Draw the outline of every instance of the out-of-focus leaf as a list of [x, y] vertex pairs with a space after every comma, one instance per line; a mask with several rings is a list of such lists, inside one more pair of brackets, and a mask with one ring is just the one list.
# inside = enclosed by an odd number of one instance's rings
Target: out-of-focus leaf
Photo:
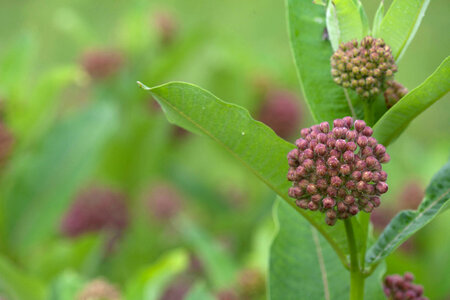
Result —
[[65, 271], [54, 280], [51, 285], [50, 292], [49, 300], [71, 300], [76, 299], [76, 296], [82, 288], [85, 282], [81, 277], [81, 276], [76, 273], [72, 271]]
[[[346, 116], [351, 116], [352, 112], [347, 102], [343, 89], [333, 82], [331, 74], [330, 58], [333, 52], [332, 48], [329, 42], [322, 39], [323, 31], [326, 25], [325, 19], [326, 15], [325, 8], [314, 4], [310, 1], [296, 0], [287, 0], [289, 32], [293, 53], [305, 99], [310, 109], [313, 118], [318, 122], [329, 121]], [[357, 97], [353, 97], [352, 102], [357, 115], [362, 117], [362, 103]], [[358, 19], [360, 15], [356, 11]]]
[[115, 127], [116, 111], [114, 106], [108, 102], [100, 102], [58, 124], [50, 131], [33, 155], [18, 158], [16, 167], [7, 179], [4, 197], [4, 209], [8, 211], [6, 223], [6, 234], [10, 245], [24, 255], [29, 247], [45, 239], [54, 232], [61, 214], [67, 206], [72, 196], [83, 183], [94, 169], [102, 149]]
[[326, 5], [325, 0], [313, 0], [313, 3], [319, 5], [325, 6]]
[[34, 278], [31, 278], [24, 275], [22, 270], [20, 270], [4, 257], [0, 255], [0, 292], [4, 294], [11, 300], [42, 300], [46, 299], [46, 292], [45, 287], [42, 282]]
[[395, 0], [391, 5], [381, 23], [376, 36], [381, 38], [391, 47], [394, 58], [397, 62], [399, 60], [412, 40], [419, 26], [424, 15], [430, 0]]
[[198, 227], [187, 219], [185, 218], [179, 220], [178, 229], [181, 231], [187, 242], [194, 250], [196, 254], [201, 260], [203, 264], [209, 280], [210, 280], [214, 288], [221, 289], [230, 288], [236, 275], [237, 267], [229, 254], [224, 251], [207, 233], [203, 231]]
[[363, 23], [361, 17], [360, 12], [356, 3], [352, 0], [332, 0], [335, 5], [336, 13], [339, 26], [340, 36], [340, 42], [347, 42], [351, 40], [355, 39], [359, 41], [363, 38]]
[[169, 252], [162, 257], [157, 261], [140, 272], [137, 276], [133, 276], [127, 283], [125, 293], [127, 300], [139, 300], [143, 299], [150, 300], [157, 300], [160, 296], [170, 281], [187, 267], [189, 261], [188, 254], [183, 249], [177, 249]]
[[378, 37], [378, 32], [382, 21], [384, 16], [384, 0], [381, 0], [378, 8], [375, 14], [373, 22], [372, 31], [372, 36], [377, 37]]
[[30, 72], [32, 66], [34, 55], [36, 52], [36, 42], [30, 34], [26, 33], [18, 36], [16, 40], [11, 43], [9, 47], [5, 49], [5, 52], [0, 53], [0, 95], [15, 98], [18, 94], [22, 93], [23, 88], [28, 82], [26, 79]]
[[270, 299], [276, 300], [291, 299], [349, 299], [350, 275], [339, 261], [336, 255], [329, 245], [318, 232], [303, 219], [299, 217], [285, 202], [277, 201], [275, 217], [278, 228], [278, 232], [271, 246], [269, 274], [269, 285]]
[[332, 0], [329, 0], [328, 2], [326, 14], [326, 23], [328, 34], [329, 39], [332, 47], [334, 51], [338, 50], [340, 37], [339, 26], [336, 14], [336, 10]]
[[197, 133], [208, 136], [223, 147], [302, 215], [317, 228], [340, 255], [342, 260], [346, 259], [343, 253], [347, 253], [347, 242], [343, 222], [339, 222], [334, 226], [329, 226], [325, 224], [323, 215], [318, 213], [305, 211], [297, 207], [287, 194], [291, 183], [286, 180], [287, 165], [286, 155], [294, 146], [278, 137], [272, 130], [260, 122], [253, 120], [245, 109], [236, 105], [224, 102], [208, 92], [196, 86], [186, 83], [174, 82], [150, 89], [145, 87], [161, 105], [169, 120], [180, 126]]
[[[269, 284], [270, 300], [284, 299], [349, 299], [350, 273], [340, 264], [336, 255], [323, 237], [303, 219], [299, 219], [291, 208], [284, 202], [278, 201], [275, 206], [275, 220], [278, 228], [278, 232], [273, 242], [270, 251]], [[377, 270], [366, 279], [365, 292], [367, 300], [379, 300], [381, 288], [380, 276], [384, 273], [384, 266], [379, 266]]]
[[88, 277], [94, 273], [100, 262], [104, 254], [105, 245], [103, 236], [97, 235], [85, 235], [76, 239], [60, 239], [45, 243], [45, 245], [39, 245], [39, 248], [34, 250], [30, 255], [22, 259], [24, 265], [29, 273], [44, 280], [50, 280], [66, 269], [70, 269], [75, 270]]
[[413, 119], [434, 103], [445, 95], [450, 90], [450, 57], [447, 57], [435, 71], [421, 84], [410, 92], [384, 114], [374, 127], [374, 136], [382, 145], [387, 145], [397, 138]]
[[61, 92], [67, 85], [81, 81], [83, 74], [80, 68], [76, 66], [64, 66], [62, 67], [57, 67], [46, 72], [38, 79], [32, 93], [22, 103], [10, 103], [10, 114], [16, 116], [10, 118], [9, 122], [14, 129], [20, 133], [24, 140], [30, 143], [34, 140], [40, 137], [40, 135], [55, 119], [59, 106], [58, 100], [60, 100], [59, 96]]
[[216, 299], [208, 290], [206, 284], [203, 282], [197, 282], [191, 289], [187, 295], [185, 299], [188, 300], [212, 300]]
[[413, 234], [431, 221], [440, 211], [443, 206], [450, 198], [450, 162], [448, 162], [433, 178], [429, 186], [427, 187], [424, 199], [416, 211], [408, 210], [402, 211], [394, 217], [384, 230], [374, 245], [368, 251], [366, 257], [366, 262], [370, 264], [376, 263], [386, 257]]

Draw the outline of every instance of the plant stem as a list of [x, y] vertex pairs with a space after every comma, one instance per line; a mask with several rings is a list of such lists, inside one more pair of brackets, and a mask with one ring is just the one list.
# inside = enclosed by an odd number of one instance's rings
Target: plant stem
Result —
[[355, 120], [357, 117], [355, 111], [350, 98], [348, 94], [347, 88], [346, 90], [344, 87], [344, 93], [349, 107], [352, 114], [352, 116]]
[[347, 237], [350, 254], [350, 260], [351, 264], [350, 269], [351, 280], [350, 291], [350, 300], [363, 300], [364, 292], [364, 282], [365, 278], [360, 269], [356, 244], [355, 235], [354, 237], [353, 227], [350, 219], [346, 219], [344, 220]]
[[370, 126], [372, 126], [374, 122], [374, 118], [372, 106], [373, 102], [373, 99], [371, 98], [368, 99], [363, 101], [364, 105], [364, 115], [366, 123]]

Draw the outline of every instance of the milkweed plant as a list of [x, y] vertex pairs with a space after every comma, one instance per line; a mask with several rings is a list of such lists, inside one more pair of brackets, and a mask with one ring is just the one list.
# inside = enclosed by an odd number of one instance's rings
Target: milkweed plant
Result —
[[415, 118], [447, 93], [450, 85], [450, 62], [449, 57], [422, 83], [410, 91], [394, 78], [400, 68], [398, 64], [415, 34], [424, 15], [429, 1], [395, 0], [386, 12], [382, 0], [370, 26], [364, 8], [359, 0], [287, 0], [287, 13], [289, 36], [302, 90], [315, 124], [298, 132], [295, 145], [283, 139], [262, 123], [254, 120], [244, 108], [221, 100], [202, 88], [184, 82], [173, 82], [150, 88], [138, 82], [162, 107], [169, 121], [190, 131], [207, 136], [223, 147], [278, 195], [274, 215], [278, 230], [270, 249], [268, 293], [271, 299], [427, 299], [420, 283], [413, 283], [414, 277], [410, 272], [402, 275], [385, 274], [385, 258], [440, 213], [450, 196], [450, 164], [445, 165], [433, 178], [418, 209], [401, 211], [390, 222], [376, 240], [373, 235], [369, 215], [383, 205], [383, 195], [389, 191], [389, 175], [382, 167], [390, 162], [389, 147]]

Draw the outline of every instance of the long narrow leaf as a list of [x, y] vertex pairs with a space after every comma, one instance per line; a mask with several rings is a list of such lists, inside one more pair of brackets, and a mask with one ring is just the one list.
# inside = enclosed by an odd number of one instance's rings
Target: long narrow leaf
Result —
[[429, 76], [424, 82], [409, 93], [383, 115], [381, 119], [374, 125], [374, 137], [382, 144], [387, 145], [393, 141], [408, 125], [411, 121], [426, 109], [445, 95], [450, 90], [450, 57], [447, 57], [434, 73]]
[[378, 37], [378, 32], [382, 21], [384, 16], [384, 0], [382, 0], [375, 14], [373, 22], [372, 32], [372, 36], [377, 37]]
[[410, 236], [430, 222], [433, 218], [437, 216], [446, 203], [450, 198], [450, 161], [434, 176], [426, 191], [424, 200], [416, 211], [409, 210], [400, 212], [388, 225], [382, 233], [374, 245], [368, 251], [366, 257], [366, 262], [370, 264], [376, 263], [386, 257], [405, 241]]
[[395, 0], [391, 5], [382, 21], [377, 35], [382, 38], [383, 38], [387, 45], [391, 47], [395, 60], [398, 61], [401, 57], [412, 40], [419, 26], [424, 15], [430, 0]]
[[358, 7], [353, 0], [333, 0], [336, 10], [340, 33], [340, 42], [347, 42], [356, 38], [359, 42], [363, 37], [363, 24], [360, 13]]

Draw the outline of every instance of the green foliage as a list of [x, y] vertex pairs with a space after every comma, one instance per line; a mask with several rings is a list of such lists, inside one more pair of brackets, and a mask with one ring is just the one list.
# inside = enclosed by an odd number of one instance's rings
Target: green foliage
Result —
[[188, 245], [192, 247], [197, 257], [201, 258], [204, 264], [205, 271], [210, 279], [213, 287], [219, 290], [222, 289], [229, 288], [235, 277], [237, 267], [229, 255], [215, 243], [213, 239], [187, 219], [182, 219], [179, 223], [178, 228], [182, 233], [186, 240]]
[[410, 122], [427, 108], [447, 94], [450, 88], [450, 57], [447, 57], [437, 69], [434, 73], [429, 76], [423, 83], [414, 89], [405, 96], [396, 104], [384, 114], [374, 127], [374, 136], [378, 141], [380, 143], [387, 146], [400, 135]]
[[189, 260], [188, 255], [183, 249], [176, 249], [167, 253], [153, 264], [145, 268], [136, 275], [130, 278], [126, 288], [126, 300], [138, 300], [142, 299], [155, 300], [161, 296], [165, 289], [172, 279], [186, 269]]
[[29, 247], [46, 239], [54, 232], [62, 213], [67, 206], [72, 196], [91, 173], [100, 154], [114, 127], [115, 109], [109, 102], [95, 104], [84, 111], [62, 122], [55, 127], [42, 142], [33, 154], [24, 153], [13, 162], [15, 166], [14, 172], [5, 183], [3, 200], [5, 208], [8, 212], [5, 229], [8, 243], [22, 254], [26, 253]]
[[416, 33], [430, 1], [431, 0], [394, 0], [381, 22], [376, 36], [381, 38], [391, 47], [394, 58], [397, 62], [401, 58]]
[[46, 290], [44, 284], [37, 279], [28, 276], [23, 274], [21, 270], [12, 264], [9, 260], [2, 256], [0, 256], [0, 292], [5, 293], [8, 297], [8, 299], [15, 300], [29, 299], [30, 300], [42, 300], [46, 299]]
[[[351, 116], [352, 112], [346, 99], [343, 89], [334, 83], [331, 76], [330, 58], [333, 52], [330, 43], [322, 38], [323, 31], [326, 26], [324, 7], [316, 5], [309, 1], [287, 0], [289, 32], [293, 53], [305, 99], [316, 122], [329, 121], [346, 116]], [[357, 97], [352, 97], [352, 103], [355, 108], [357, 115], [361, 117], [362, 103]], [[344, 6], [342, 13], [348, 13]], [[335, 24], [335, 20], [331, 19], [329, 23]], [[357, 17], [359, 20], [359, 14], [356, 9]], [[336, 32], [335, 26], [331, 32]]]
[[441, 210], [450, 198], [450, 161], [434, 176], [426, 191], [424, 199], [416, 211], [407, 210], [401, 212], [393, 218], [391, 222], [387, 226], [376, 242], [368, 251], [366, 257], [367, 263], [374, 264], [386, 257], [391, 253], [407, 239], [413, 234], [430, 222]]
[[311, 226], [304, 219], [299, 217], [289, 206], [281, 201], [277, 201], [274, 215], [275, 221], [278, 225], [278, 232], [271, 246], [269, 284], [270, 298], [274, 300], [289, 299], [348, 299], [349, 295], [350, 280], [349, 276], [341, 276], [347, 272], [333, 250], [323, 237]]
[[215, 299], [213, 295], [209, 292], [205, 283], [203, 282], [197, 282], [191, 289], [187, 295], [185, 299], [188, 300], [213, 300]]
[[333, 0], [332, 3], [334, 3], [339, 27], [340, 37], [339, 39], [340, 43], [349, 41], [355, 39], [359, 41], [364, 37], [363, 20], [362, 22], [360, 11], [357, 4], [352, 0]]

